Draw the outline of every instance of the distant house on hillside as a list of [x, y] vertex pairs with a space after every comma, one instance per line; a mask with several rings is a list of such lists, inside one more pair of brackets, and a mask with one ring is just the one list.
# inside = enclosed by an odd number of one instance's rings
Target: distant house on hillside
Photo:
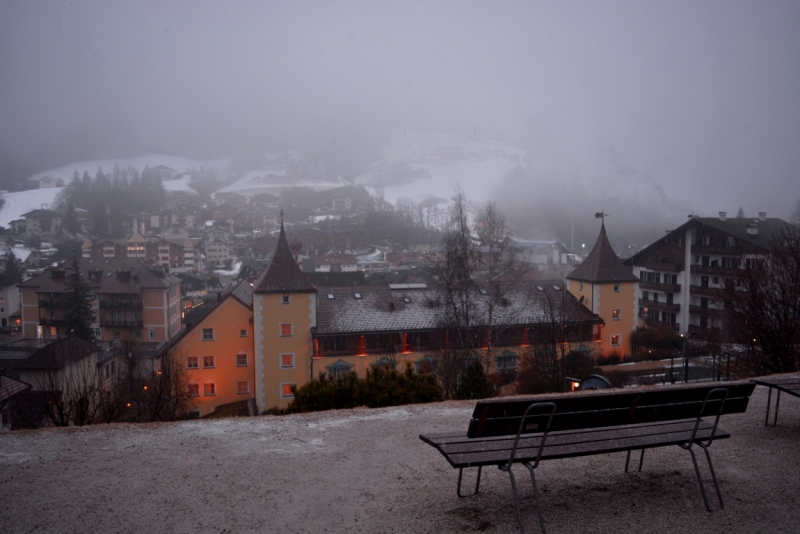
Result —
[[357, 257], [350, 255], [336, 252], [332, 252], [323, 256], [315, 258], [315, 270], [318, 272], [353, 272], [357, 270]]
[[39, 189], [63, 187], [65, 182], [59, 178], [54, 178], [49, 176], [45, 176], [38, 179]]
[[142, 177], [151, 177], [156, 178], [162, 181], [166, 181], [175, 179], [177, 175], [177, 171], [171, 168], [164, 165], [158, 165], [151, 168], [147, 165], [142, 172]]
[[60, 229], [62, 221], [62, 215], [55, 211], [47, 209], [36, 209], [21, 215], [25, 220], [26, 235], [34, 235], [51, 237], [56, 235]]

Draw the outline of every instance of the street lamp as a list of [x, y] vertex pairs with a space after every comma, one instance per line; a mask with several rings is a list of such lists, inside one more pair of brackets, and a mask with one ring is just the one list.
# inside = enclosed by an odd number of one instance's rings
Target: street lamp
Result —
[[[681, 333], [682, 343], [682, 355], [684, 366], [684, 383], [688, 382], [688, 360], [686, 359], [685, 350], [686, 337]], [[689, 338], [693, 337], [696, 333], [696, 331], [692, 331], [689, 335]]]

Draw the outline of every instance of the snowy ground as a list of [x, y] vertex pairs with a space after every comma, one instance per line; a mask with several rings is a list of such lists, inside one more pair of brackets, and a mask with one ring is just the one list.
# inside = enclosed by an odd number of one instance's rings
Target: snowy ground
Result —
[[61, 192], [63, 188], [47, 188], [43, 189], [34, 189], [17, 192], [11, 192], [1, 195], [5, 199], [5, 203], [0, 209], [0, 226], [8, 227], [10, 221], [21, 218], [22, 214], [44, 207], [54, 208], [57, 195]]
[[[363, 409], [279, 417], [265, 417], [144, 425], [119, 425], [0, 433], [0, 532], [479, 532], [517, 533], [508, 477], [494, 468], [485, 470], [478, 497], [460, 500], [455, 493], [457, 473], [436, 450], [420, 441], [417, 434], [466, 428], [473, 402], [442, 403], [373, 410]], [[703, 504], [688, 453], [676, 447], [647, 451], [642, 474], [624, 474], [624, 453], [541, 463], [537, 473], [547, 527], [550, 533], [665, 532], [719, 533], [797, 532], [800, 521], [798, 447], [800, 443], [800, 400], [784, 397], [777, 427], [764, 427], [766, 389], [757, 387], [747, 414], [725, 417], [721, 425], [733, 438], [715, 442], [711, 449], [727, 509], [708, 514]], [[522, 489], [525, 521], [529, 532], [539, 532], [529, 484]], [[708, 490], [712, 482], [703, 462], [702, 467]], [[523, 469], [515, 469], [518, 482], [525, 483]]]

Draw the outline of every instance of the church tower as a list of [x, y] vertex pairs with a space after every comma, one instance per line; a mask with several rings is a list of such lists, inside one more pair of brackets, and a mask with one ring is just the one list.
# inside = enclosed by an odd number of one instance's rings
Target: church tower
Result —
[[614, 252], [608, 239], [603, 220], [598, 238], [593, 248], [584, 261], [565, 277], [568, 290], [591, 311], [601, 317], [605, 323], [604, 332], [599, 336], [602, 342], [601, 352], [605, 355], [615, 352], [622, 356], [631, 355], [631, 334], [635, 330], [637, 322], [636, 313], [636, 288], [638, 280], [631, 271]]
[[256, 399], [259, 410], [287, 406], [292, 400], [291, 386], [305, 384], [311, 377], [313, 350], [311, 331], [316, 325], [316, 307], [317, 289], [302, 272], [294, 258], [286, 238], [281, 212], [281, 228], [277, 247], [271, 264], [254, 285], [253, 305], [254, 337], [256, 368]]

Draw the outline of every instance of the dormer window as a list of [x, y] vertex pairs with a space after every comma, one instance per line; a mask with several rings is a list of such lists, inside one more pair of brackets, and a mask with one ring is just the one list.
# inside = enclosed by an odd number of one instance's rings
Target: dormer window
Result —
[[327, 294], [327, 299], [332, 300], [335, 298], [334, 294], [330, 293]]
[[361, 299], [362, 297], [360, 293], [356, 292], [355, 294], [354, 292], [354, 298], [357, 299]]

